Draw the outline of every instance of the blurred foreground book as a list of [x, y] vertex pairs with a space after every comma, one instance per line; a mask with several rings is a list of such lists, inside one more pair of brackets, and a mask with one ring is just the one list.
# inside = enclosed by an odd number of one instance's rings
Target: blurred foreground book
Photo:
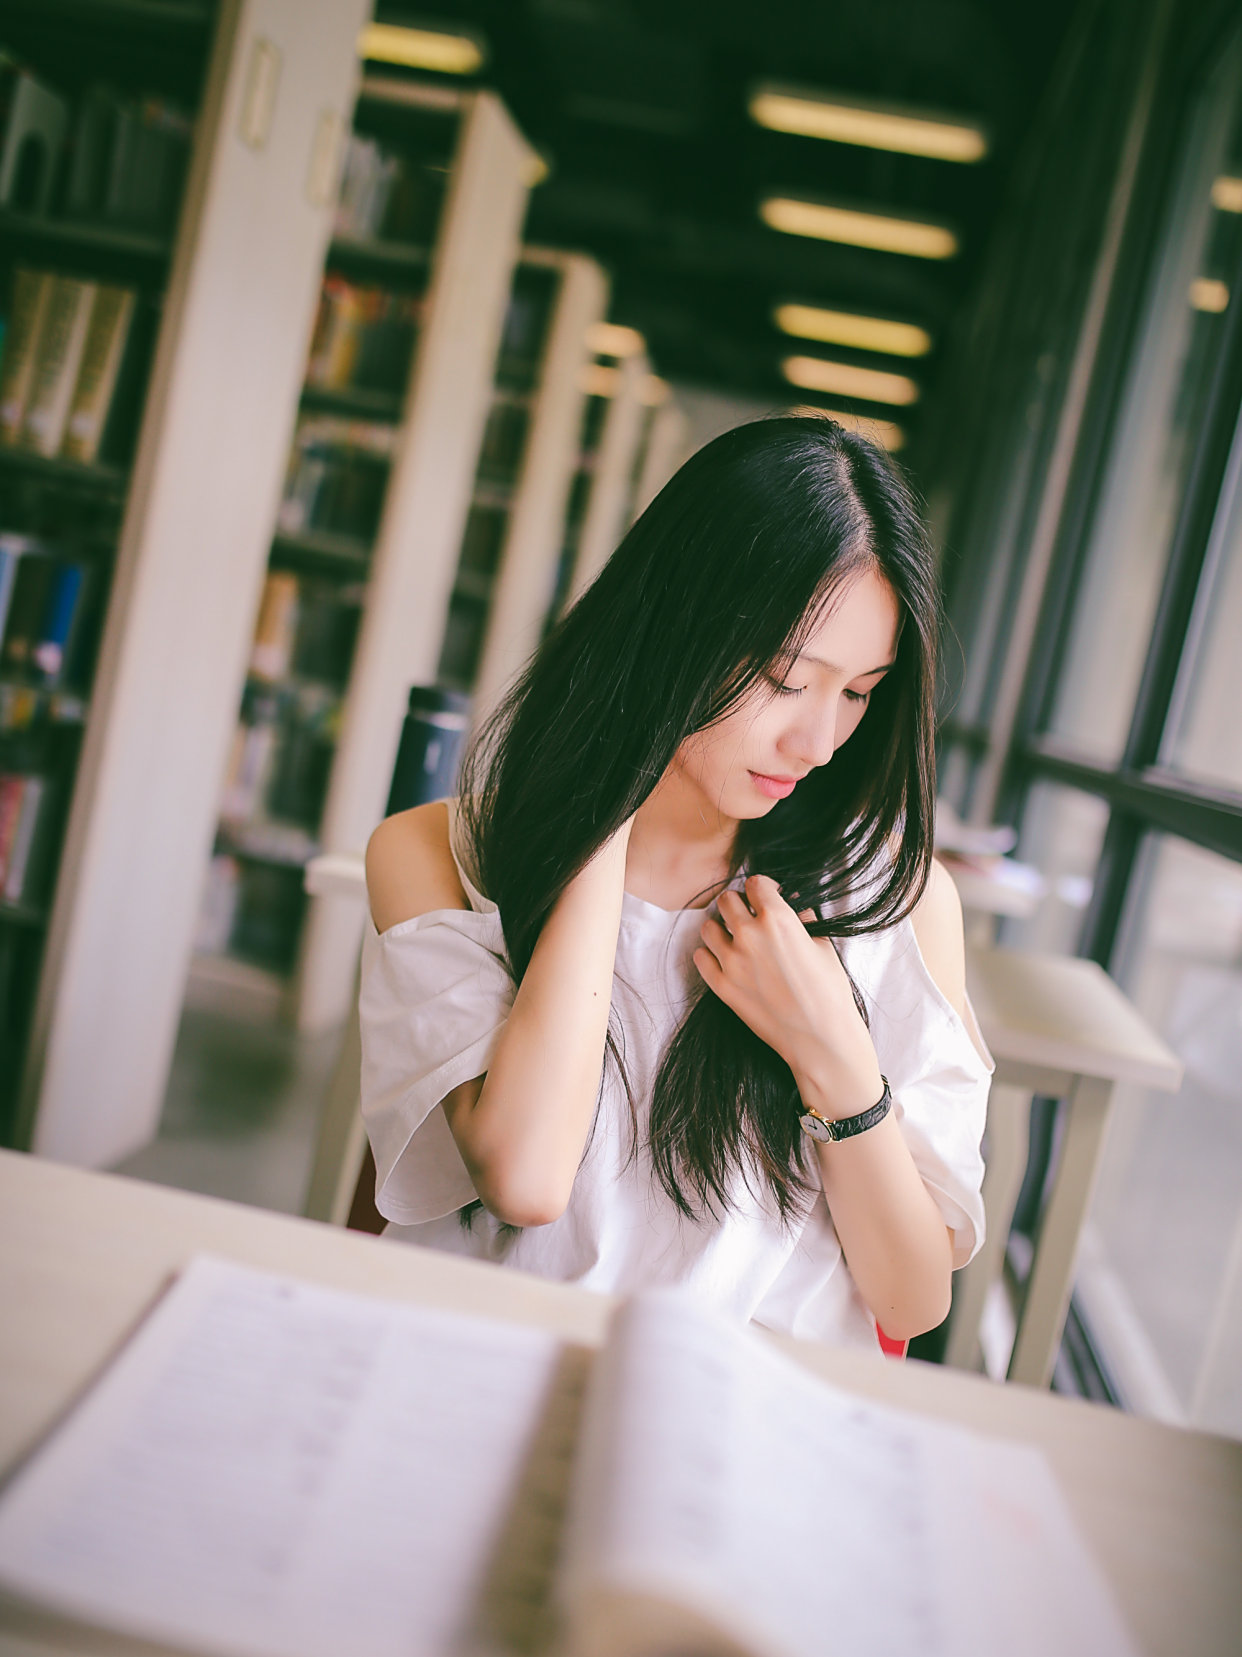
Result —
[[0, 1503], [0, 1628], [65, 1649], [99, 1650], [99, 1627], [175, 1650], [305, 1657], [354, 1652], [383, 1657], [556, 1651], [578, 1657], [698, 1654], [1008, 1657], [1122, 1657], [1133, 1650], [1040, 1453], [862, 1400], [808, 1375], [767, 1341], [679, 1295], [657, 1292], [622, 1305], [597, 1355], [528, 1327], [366, 1298], [199, 1257], [181, 1276], [99, 1380], [12, 1481]]

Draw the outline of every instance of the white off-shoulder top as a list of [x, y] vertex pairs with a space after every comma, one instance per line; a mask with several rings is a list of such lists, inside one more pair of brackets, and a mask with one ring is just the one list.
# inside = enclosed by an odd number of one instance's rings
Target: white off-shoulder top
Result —
[[[733, 1210], [717, 1222], [682, 1219], [654, 1176], [644, 1149], [646, 1114], [662, 1052], [687, 1011], [697, 976], [692, 960], [705, 910], [668, 911], [625, 893], [616, 956], [612, 1005], [639, 1114], [639, 1155], [633, 1155], [632, 1116], [614, 1066], [606, 1066], [597, 1118], [565, 1211], [554, 1223], [515, 1232], [480, 1210], [466, 1228], [458, 1212], [477, 1197], [439, 1103], [456, 1085], [484, 1073], [513, 1001], [500, 913], [476, 888], [454, 851], [471, 910], [436, 910], [377, 933], [368, 916], [361, 972], [362, 1108], [377, 1167], [377, 1204], [390, 1237], [513, 1266], [599, 1291], [622, 1294], [657, 1285], [683, 1285], [730, 1312], [792, 1336], [876, 1348], [873, 1319], [853, 1284], [821, 1192], [804, 1220], [783, 1226], [772, 1204], [737, 1180]], [[923, 1181], [955, 1237], [955, 1267], [967, 1263], [983, 1241], [981, 1140], [992, 1064], [968, 1003], [965, 1023], [929, 976], [909, 920], [883, 931], [842, 941], [841, 955], [864, 998], [879, 1064], [891, 1084], [895, 1112]]]

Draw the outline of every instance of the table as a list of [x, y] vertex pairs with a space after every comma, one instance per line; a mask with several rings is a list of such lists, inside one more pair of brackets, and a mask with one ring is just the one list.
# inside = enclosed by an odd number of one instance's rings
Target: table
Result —
[[1036, 1094], [1065, 1101], [1064, 1131], [1048, 1198], [1042, 1212], [1008, 1374], [1010, 1379], [1041, 1386], [1050, 1382], [1068, 1309], [1080, 1233], [1094, 1187], [1116, 1088], [1126, 1082], [1171, 1091], [1181, 1085], [1182, 1065], [1097, 963], [1070, 957], [977, 947], [967, 950], [967, 984], [981, 1029], [997, 1063], [988, 1107], [986, 1172], [983, 1192], [989, 1237], [973, 1262], [957, 1275], [946, 1363], [973, 1368], [985, 1296], [1002, 1269], [1013, 1212], [1026, 1165], [1030, 1101]]
[[[508, 1319], [553, 1330], [575, 1347], [598, 1347], [614, 1302], [607, 1298], [490, 1265], [209, 1198], [0, 1151], [0, 1476], [35, 1444], [146, 1311], [172, 1274], [199, 1250], [332, 1286]], [[1039, 1446], [1047, 1454], [1098, 1563], [1113, 1587], [1140, 1650], [1150, 1657], [1233, 1657], [1242, 1615], [1242, 1444], [1123, 1415], [1109, 1408], [910, 1361], [897, 1364], [866, 1352], [781, 1342], [806, 1367], [850, 1391]]]

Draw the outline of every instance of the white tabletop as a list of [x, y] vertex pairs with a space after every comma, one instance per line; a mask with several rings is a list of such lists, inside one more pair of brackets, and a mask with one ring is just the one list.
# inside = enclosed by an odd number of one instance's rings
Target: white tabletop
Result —
[[[537, 1324], [587, 1347], [599, 1344], [613, 1303], [605, 1298], [492, 1266], [182, 1192], [0, 1152], [0, 1474], [33, 1445], [131, 1329], [172, 1274], [201, 1249], [329, 1285]], [[1242, 1444], [1132, 1418], [1109, 1409], [912, 1362], [898, 1363], [864, 1353], [786, 1342], [801, 1362], [841, 1386], [993, 1433], [1032, 1442], [1046, 1451], [1096, 1557], [1115, 1588], [1140, 1649], [1154, 1657], [1224, 1657], [1237, 1651], [1242, 1614]]]
[[968, 986], [982, 1031], [997, 1061], [1047, 1067], [1072, 1074], [1139, 1083], [1169, 1091], [1178, 1087], [1183, 1069], [1179, 1060], [1153, 1032], [1110, 977], [1095, 962], [1073, 957], [977, 946], [968, 952]]

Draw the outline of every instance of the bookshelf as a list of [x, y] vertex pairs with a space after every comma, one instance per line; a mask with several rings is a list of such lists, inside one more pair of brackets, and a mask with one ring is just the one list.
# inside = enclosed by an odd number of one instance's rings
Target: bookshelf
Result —
[[[235, 970], [238, 984], [260, 969], [291, 991], [306, 914], [302, 867], [324, 840], [341, 745], [347, 698], [367, 673], [357, 636], [377, 604], [404, 602], [410, 616], [440, 604], [437, 646], [449, 606], [487, 602], [487, 570], [458, 557], [458, 547], [477, 548], [476, 518], [508, 511], [513, 449], [527, 416], [530, 334], [540, 332], [539, 300], [514, 262], [534, 157], [492, 93], [457, 93], [423, 81], [369, 72], [361, 81], [304, 372], [293, 441], [276, 523], [200, 915], [193, 979], [213, 995]], [[334, 590], [338, 614], [352, 613], [354, 627], [340, 627], [331, 659], [304, 661], [308, 614], [332, 610]], [[459, 566], [446, 592], [429, 600], [423, 580], [451, 557]], [[403, 712], [409, 681], [395, 658], [387, 669]], [[434, 478], [416, 439], [439, 452], [441, 465]]]
[[[539, 640], [551, 602], [577, 452], [577, 433], [586, 396], [582, 371], [589, 362], [588, 333], [606, 311], [609, 287], [602, 268], [584, 254], [525, 246], [519, 255], [505, 313], [478, 458], [467, 492], [461, 534], [447, 561], [446, 608], [425, 640], [420, 666], [408, 665], [400, 681], [401, 697], [410, 683], [427, 682], [473, 696], [476, 718]], [[307, 1032], [328, 1027], [346, 1017], [354, 993], [353, 974], [362, 917], [355, 902], [321, 896], [312, 901], [302, 942], [295, 991], [296, 1022]], [[357, 849], [381, 815], [396, 745], [372, 757], [375, 805], [368, 817], [346, 814], [341, 802], [356, 798], [351, 777], [363, 724], [346, 726], [329, 788], [323, 835], [324, 849]], [[368, 688], [354, 679], [348, 695], [360, 706]], [[375, 600], [369, 596], [364, 634]]]
[[[1, 529], [52, 541], [83, 565], [99, 639], [48, 706], [45, 735], [61, 746], [55, 770], [65, 820], [44, 903], [0, 911], [0, 991], [10, 1092], [5, 1100], [4, 1139], [66, 1161], [105, 1166], [145, 1142], [158, 1121], [217, 796], [247, 662], [247, 643], [296, 409], [300, 370], [328, 234], [337, 142], [357, 87], [355, 40], [369, 8], [361, 0], [41, 0], [0, 22], [0, 42], [69, 103], [70, 116], [110, 143], [108, 165], [64, 174], [65, 199], [5, 201], [2, 271], [11, 308], [18, 267], [132, 291], [138, 331], [129, 424], [89, 462], [0, 450]], [[20, 934], [26, 955], [13, 967], [10, 939]], [[152, 133], [173, 134], [162, 160]]]
[[[57, 890], [61, 849], [92, 702], [96, 663], [156, 327], [168, 277], [180, 181], [189, 147], [186, 127], [201, 103], [213, 8], [186, 4], [155, 52], [138, 48], [119, 61], [114, 35], [127, 27], [126, 7], [47, 2], [46, 6], [7, 13], [0, 25], [0, 102], [9, 112], [0, 125], [0, 508], [0, 1051], [0, 1144], [20, 1142], [20, 1086]], [[136, 212], [121, 190], [89, 200], [70, 186], [87, 158], [107, 159], [108, 134], [90, 127], [86, 111], [102, 75], [109, 76], [114, 122], [140, 105], [169, 117], [170, 129], [147, 158], [166, 168], [166, 189]], [[86, 395], [93, 339], [106, 345], [110, 334], [118, 350], [97, 381], [95, 408]], [[78, 315], [76, 340], [54, 326], [53, 304]], [[109, 288], [125, 296], [119, 308], [107, 314]]]

